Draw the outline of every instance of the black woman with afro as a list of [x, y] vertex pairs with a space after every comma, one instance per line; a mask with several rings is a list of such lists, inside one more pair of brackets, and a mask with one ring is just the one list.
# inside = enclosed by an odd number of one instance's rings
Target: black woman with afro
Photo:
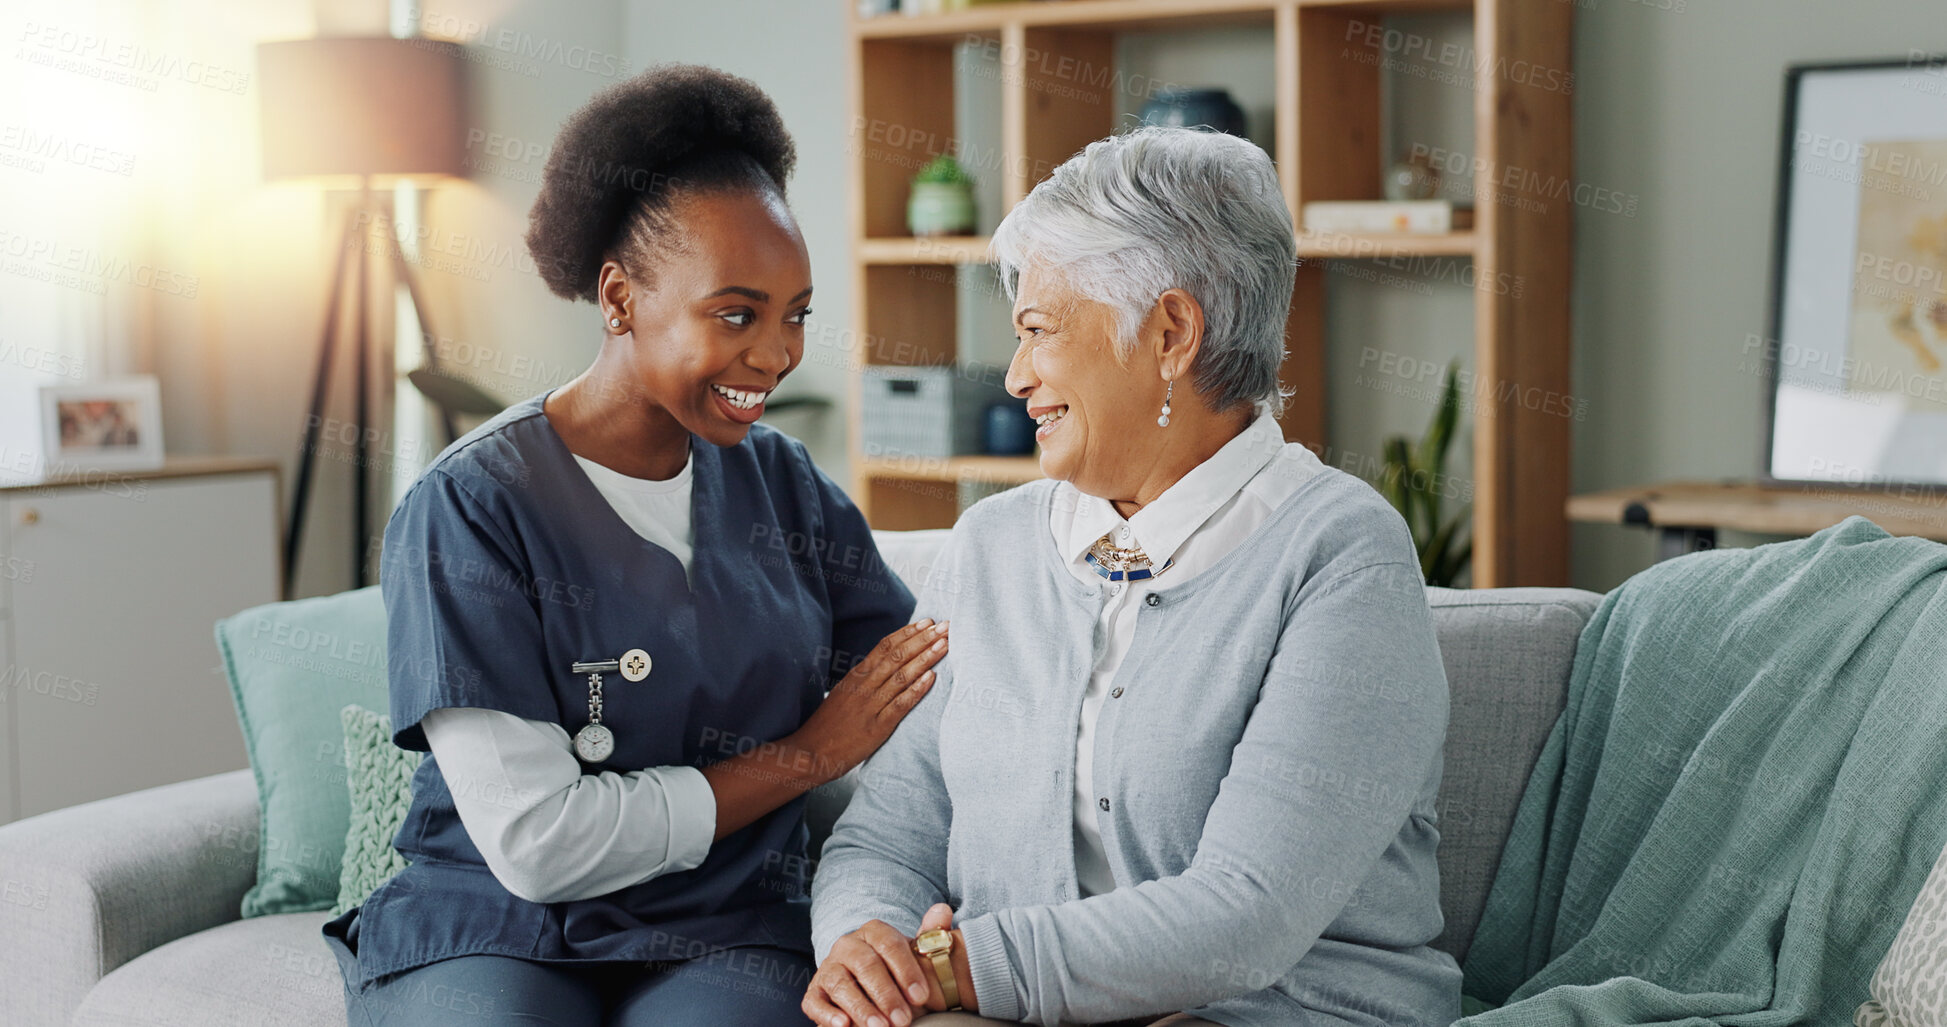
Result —
[[410, 864], [323, 931], [341, 966], [354, 1025], [772, 1025], [807, 1022], [799, 1004], [812, 973], [803, 796], [869, 757], [933, 683], [945, 625], [907, 625], [915, 600], [881, 560], [861, 514], [795, 440], [758, 422], [768, 397], [801, 361], [812, 286], [806, 244], [784, 198], [795, 150], [773, 104], [753, 83], [706, 67], [657, 66], [597, 96], [566, 122], [551, 152], [525, 238], [547, 287], [563, 298], [590, 303], [594, 363], [575, 380], [516, 404], [445, 449], [403, 497], [387, 527], [381, 559], [393, 741], [423, 753], [395, 846]]

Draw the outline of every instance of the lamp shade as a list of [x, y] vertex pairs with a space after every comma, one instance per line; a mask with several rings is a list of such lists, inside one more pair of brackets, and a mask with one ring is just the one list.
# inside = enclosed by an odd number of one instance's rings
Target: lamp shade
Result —
[[325, 37], [258, 44], [258, 83], [261, 106], [263, 172], [266, 179], [320, 176], [430, 176], [463, 174], [462, 58], [459, 45], [443, 41], [381, 37]]

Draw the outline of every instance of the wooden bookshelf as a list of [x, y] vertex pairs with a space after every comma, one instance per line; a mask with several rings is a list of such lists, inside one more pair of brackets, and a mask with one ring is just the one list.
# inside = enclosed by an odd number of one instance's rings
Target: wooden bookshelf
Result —
[[[1560, 182], [1570, 179], [1572, 94], [1506, 73], [1511, 66], [1569, 69], [1574, 5], [1556, 0], [1046, 0], [991, 4], [940, 15], [857, 18], [852, 0], [843, 2], [850, 27], [851, 196], [857, 361], [866, 364], [952, 363], [957, 357], [955, 272], [938, 270], [986, 262], [986, 238], [915, 239], [906, 235], [904, 210], [911, 174], [955, 139], [954, 46], [976, 38], [1006, 54], [1057, 55], [1005, 66], [1001, 81], [1002, 202], [1009, 208], [1066, 158], [1116, 129], [1113, 75], [1071, 73], [1114, 66], [1117, 34], [1240, 25], [1260, 26], [1274, 51], [1275, 99], [1272, 152], [1293, 218], [1307, 201], [1378, 199], [1382, 171], [1380, 82], [1384, 56], [1357, 27], [1390, 14], [1435, 10], [1472, 12], [1475, 158]], [[1474, 584], [1484, 587], [1567, 584], [1570, 419], [1554, 404], [1528, 402], [1533, 395], [1569, 396], [1571, 205], [1502, 202], [1496, 175], [1476, 175], [1474, 227], [1441, 235], [1298, 234], [1299, 256], [1282, 379], [1296, 391], [1282, 420], [1287, 438], [1320, 448], [1328, 444], [1324, 265], [1332, 260], [1467, 259], [1475, 265], [1474, 373]], [[952, 523], [961, 482], [1017, 483], [1037, 476], [1034, 458], [887, 459], [862, 452], [856, 380], [850, 417], [855, 491], [875, 528], [941, 527]]]

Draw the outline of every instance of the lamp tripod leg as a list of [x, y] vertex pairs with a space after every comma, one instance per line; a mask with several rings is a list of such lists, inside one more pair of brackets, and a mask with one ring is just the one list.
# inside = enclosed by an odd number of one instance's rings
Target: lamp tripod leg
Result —
[[[387, 244], [395, 276], [405, 285], [421, 337], [422, 362], [425, 369], [437, 371], [438, 367], [437, 342], [416, 277], [405, 257], [396, 234], [387, 233]], [[438, 405], [439, 417], [445, 444], [452, 444], [458, 437], [453, 413], [443, 405]]]
[[330, 376], [339, 330], [339, 313], [356, 222], [363, 210], [355, 209], [346, 215], [327, 303], [316, 368], [294, 484], [292, 510], [284, 541], [284, 599], [293, 598], [301, 546]]
[[[359, 240], [356, 262], [357, 267], [355, 357], [355, 421], [357, 433], [354, 473], [354, 544], [352, 548], [351, 580], [357, 588], [368, 584], [366, 551], [369, 546], [369, 485], [370, 363], [370, 350], [368, 250], [370, 241], [369, 222]], [[360, 211], [372, 211], [369, 185], [361, 185]], [[393, 230], [389, 217], [380, 229], [389, 235]]]

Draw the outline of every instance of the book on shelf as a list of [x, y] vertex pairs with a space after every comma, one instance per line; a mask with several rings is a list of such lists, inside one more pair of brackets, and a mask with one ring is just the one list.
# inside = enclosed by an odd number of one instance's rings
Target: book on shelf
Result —
[[1422, 201], [1315, 201], [1304, 204], [1302, 210], [1302, 228], [1309, 233], [1373, 234], [1387, 233], [1418, 234], [1444, 234], [1473, 227], [1472, 209], [1459, 209], [1449, 200]]

